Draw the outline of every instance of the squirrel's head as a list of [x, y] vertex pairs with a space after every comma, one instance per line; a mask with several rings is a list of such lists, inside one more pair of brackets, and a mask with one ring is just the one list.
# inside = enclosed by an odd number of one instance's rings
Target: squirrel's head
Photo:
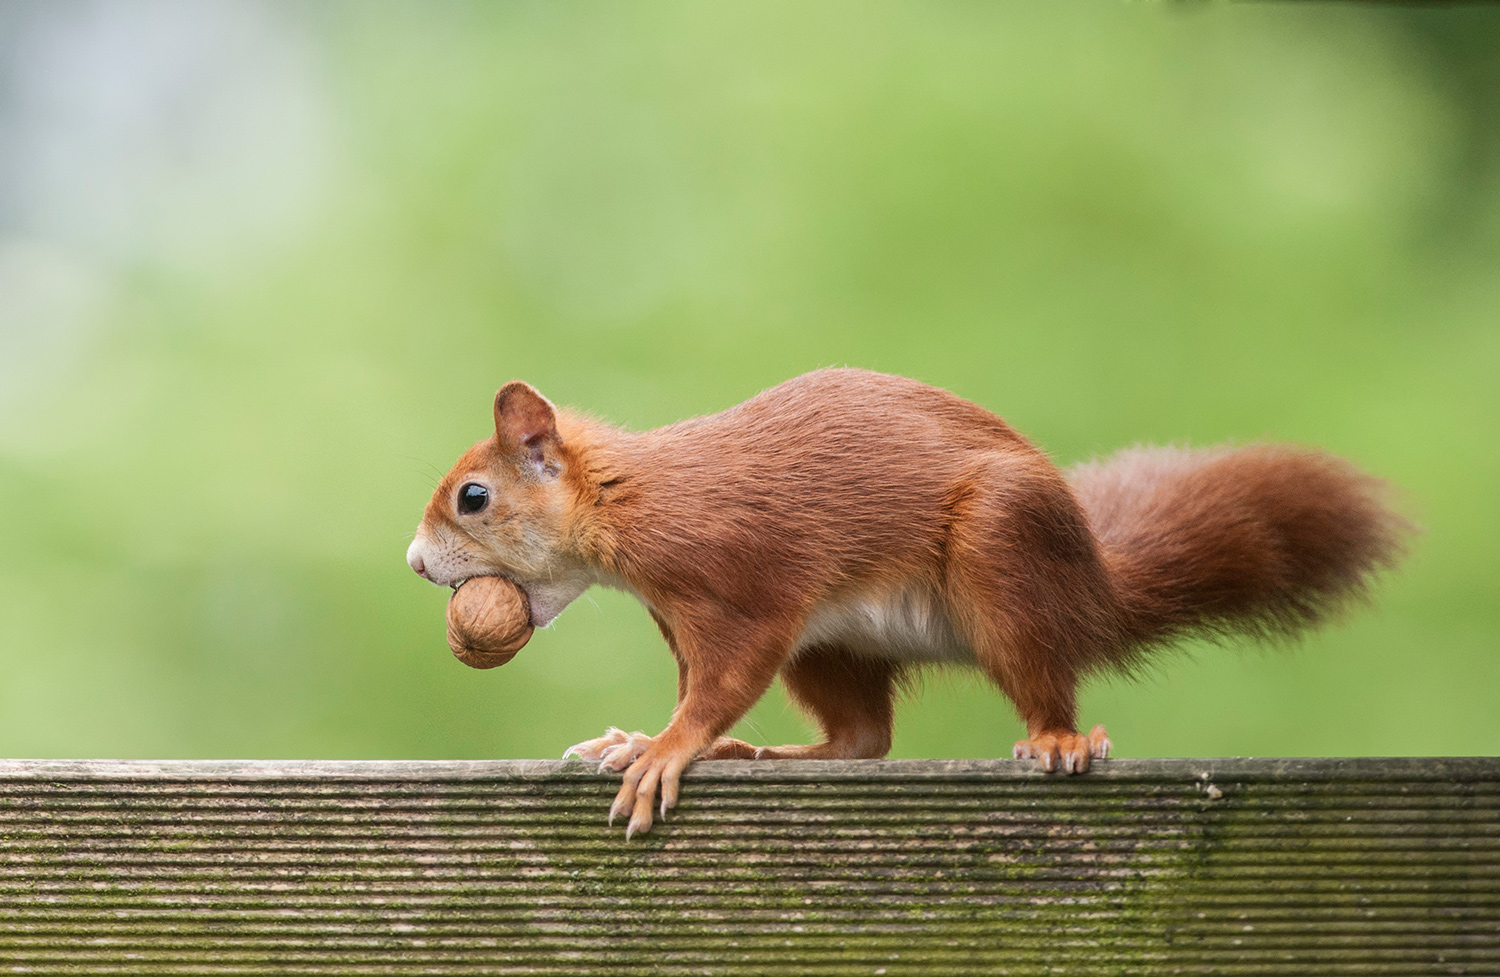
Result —
[[528, 592], [534, 626], [544, 626], [593, 581], [571, 542], [579, 486], [576, 456], [560, 434], [558, 414], [552, 404], [527, 383], [513, 380], [498, 391], [494, 404], [495, 434], [467, 451], [441, 481], [427, 506], [406, 560], [417, 573], [437, 585], [453, 587], [476, 576], [504, 576]]

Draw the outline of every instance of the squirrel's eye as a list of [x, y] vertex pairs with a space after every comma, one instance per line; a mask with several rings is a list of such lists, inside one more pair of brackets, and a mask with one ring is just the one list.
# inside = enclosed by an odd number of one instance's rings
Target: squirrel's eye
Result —
[[480, 511], [487, 505], [489, 494], [486, 488], [478, 484], [470, 483], [465, 485], [459, 490], [457, 504], [458, 511], [462, 514], [472, 514]]

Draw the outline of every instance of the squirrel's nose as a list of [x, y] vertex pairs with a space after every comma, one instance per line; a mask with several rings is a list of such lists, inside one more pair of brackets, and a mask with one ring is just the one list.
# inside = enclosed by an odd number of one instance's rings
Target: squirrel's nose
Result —
[[425, 563], [420, 551], [421, 549], [420, 540], [414, 540], [408, 550], [407, 557], [407, 562], [416, 573], [424, 578], [427, 578]]

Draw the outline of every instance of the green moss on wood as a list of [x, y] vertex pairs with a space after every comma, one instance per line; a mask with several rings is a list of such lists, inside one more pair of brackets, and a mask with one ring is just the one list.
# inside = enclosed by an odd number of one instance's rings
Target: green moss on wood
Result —
[[1011, 764], [705, 764], [692, 774], [673, 819], [629, 844], [603, 820], [617, 782], [567, 765], [163, 765], [162, 769], [9, 766], [0, 780], [0, 960], [19, 972], [80, 973], [595, 973], [606, 974], [1231, 973], [1494, 973], [1500, 965], [1500, 762], [1486, 761], [1397, 762], [1395, 772], [1369, 762], [1113, 761], [1085, 778], [1042, 778]]

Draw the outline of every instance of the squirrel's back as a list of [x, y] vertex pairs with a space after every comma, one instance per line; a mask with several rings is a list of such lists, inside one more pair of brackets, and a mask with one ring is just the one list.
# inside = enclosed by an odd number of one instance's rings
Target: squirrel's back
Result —
[[605, 509], [614, 526], [618, 547], [643, 572], [662, 571], [711, 591], [750, 582], [776, 600], [811, 600], [872, 575], [895, 581], [936, 575], [948, 526], [968, 475], [1003, 459], [1048, 481], [1053, 494], [1067, 494], [1060, 475], [1039, 451], [994, 414], [947, 391], [902, 377], [843, 368], [821, 370], [789, 380], [723, 412], [640, 433], [612, 432], [595, 454], [606, 473]]
[[[1363, 593], [1373, 573], [1396, 562], [1409, 525], [1385, 505], [1383, 484], [1331, 455], [1302, 448], [1269, 445], [1199, 451], [1165, 448], [1132, 449], [1064, 474], [998, 416], [951, 393], [910, 379], [853, 369], [826, 369], [794, 378], [720, 413], [617, 439], [621, 471], [608, 494], [627, 575], [653, 576], [658, 586], [689, 587], [749, 611], [769, 602], [817, 613], [813, 620], [872, 621], [872, 633], [898, 633], [883, 623], [917, 617], [934, 622], [932, 633], [951, 636], [945, 578], [958, 523], [990, 520], [1002, 530], [990, 539], [1039, 580], [1028, 605], [1005, 608], [1073, 654], [1080, 669], [1129, 664], [1141, 651], [1192, 634], [1288, 634], [1317, 623]], [[963, 657], [947, 640], [939, 658]], [[1042, 586], [1050, 572], [1059, 585]]]

